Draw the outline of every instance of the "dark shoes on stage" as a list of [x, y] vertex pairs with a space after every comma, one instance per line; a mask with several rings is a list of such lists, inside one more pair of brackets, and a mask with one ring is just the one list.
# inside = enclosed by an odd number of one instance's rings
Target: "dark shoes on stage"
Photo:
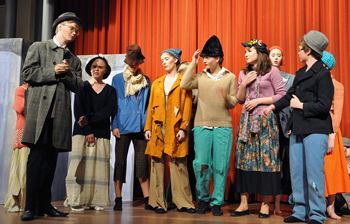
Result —
[[119, 197], [115, 198], [115, 204], [113, 208], [113, 210], [118, 211], [122, 211], [122, 197]]
[[215, 216], [219, 216], [223, 215], [223, 211], [221, 210], [221, 206], [216, 205], [215, 204], [212, 208], [213, 215]]
[[270, 216], [270, 214], [267, 214], [259, 212], [258, 218], [269, 218]]
[[161, 207], [157, 207], [156, 209], [155, 207], [155, 212], [159, 214], [163, 214], [167, 212], [168, 211], [164, 211], [166, 210]]
[[176, 206], [172, 201], [169, 205], [168, 203], [167, 209], [168, 211], [174, 209], [176, 209]]
[[145, 206], [145, 210], [154, 210], [154, 208], [150, 205], [149, 204], [149, 197], [145, 197], [147, 198], [144, 198]]
[[177, 211], [182, 212], [192, 213], [196, 213], [196, 209], [194, 208], [188, 208], [182, 207], [182, 208], [177, 210]]
[[208, 211], [211, 211], [211, 208], [209, 206], [209, 202], [201, 201], [198, 203], [197, 214], [205, 214], [207, 210]]
[[65, 217], [70, 213], [66, 213], [59, 211], [50, 204], [49, 207], [48, 207], [44, 209], [39, 209], [36, 211], [36, 215], [39, 216], [44, 216], [45, 214], [51, 217]]
[[232, 216], [243, 216], [251, 214], [250, 213], [249, 209], [248, 209], [244, 211], [234, 211], [229, 214]]
[[[229, 214], [232, 216], [236, 216], [234, 217], [243, 216], [250, 215], [250, 212], [248, 208], [247, 210], [243, 211], [234, 211]], [[261, 218], [269, 218], [270, 216], [270, 214], [267, 214], [259, 212], [259, 213], [258, 217]]]
[[45, 214], [51, 217], [65, 217], [70, 213], [67, 213], [61, 212], [56, 209], [51, 205], [48, 205], [50, 206], [46, 208], [41, 210], [37, 210], [36, 212], [32, 210], [28, 210], [24, 211], [22, 215], [21, 216], [21, 220], [26, 221], [32, 220], [35, 218], [35, 214], [37, 216], [44, 216]]
[[292, 223], [301, 222], [305, 223], [306, 222], [293, 216], [291, 216], [289, 217], [284, 219], [284, 222], [287, 223]]
[[35, 212], [31, 210], [26, 210], [22, 213], [21, 218], [21, 220], [26, 221], [34, 220], [34, 218]]

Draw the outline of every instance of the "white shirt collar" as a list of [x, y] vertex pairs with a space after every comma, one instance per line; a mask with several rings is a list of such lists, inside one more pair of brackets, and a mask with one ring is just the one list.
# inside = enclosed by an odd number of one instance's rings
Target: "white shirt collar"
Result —
[[213, 80], [213, 81], [217, 81], [221, 79], [223, 76], [225, 71], [230, 71], [226, 69], [227, 68], [222, 67], [218, 74], [217, 73], [216, 77], [212, 76], [208, 71], [207, 73], [207, 69], [202, 70], [207, 74], [207, 76]]
[[54, 43], [59, 47], [65, 49], [66, 48], [66, 44], [65, 46], [61, 46], [57, 39], [56, 40], [56, 36], [54, 36], [53, 39]]

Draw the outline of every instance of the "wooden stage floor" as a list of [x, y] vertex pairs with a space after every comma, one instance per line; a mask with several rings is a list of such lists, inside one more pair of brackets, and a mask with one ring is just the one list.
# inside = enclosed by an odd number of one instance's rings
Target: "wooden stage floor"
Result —
[[[283, 219], [290, 216], [292, 213], [292, 205], [284, 204], [281, 205], [283, 213], [282, 216], [272, 215], [267, 219], [258, 218], [258, 214], [260, 209], [260, 203], [255, 203], [249, 204], [251, 212], [250, 216], [238, 217], [231, 217], [229, 213], [233, 210], [238, 207], [238, 203], [231, 204], [225, 203], [222, 208], [224, 213], [224, 216], [213, 216], [211, 212], [204, 215], [184, 213], [172, 210], [165, 214], [156, 214], [154, 211], [144, 210], [143, 200], [138, 200], [133, 202], [123, 202], [123, 211], [113, 211], [114, 202], [111, 202], [111, 206], [107, 208], [103, 211], [87, 210], [83, 212], [71, 212], [70, 209], [63, 206], [63, 201], [54, 201], [52, 204], [57, 207], [60, 211], [70, 212], [69, 216], [64, 218], [41, 217], [34, 220], [25, 222], [20, 220], [21, 213], [10, 213], [5, 210], [3, 205], [0, 205], [0, 224], [34, 223], [37, 224], [54, 224], [58, 223], [63, 224], [77, 224], [75, 223], [88, 224], [92, 223], [101, 224], [110, 224], [114, 223], [129, 224], [135, 223], [142, 224], [191, 224], [212, 223], [217, 224], [230, 223], [255, 224], [284, 223]], [[342, 220], [335, 220], [327, 219], [325, 224], [333, 224], [350, 223], [350, 216], [346, 217], [342, 217]], [[270, 212], [274, 206], [270, 203]]]

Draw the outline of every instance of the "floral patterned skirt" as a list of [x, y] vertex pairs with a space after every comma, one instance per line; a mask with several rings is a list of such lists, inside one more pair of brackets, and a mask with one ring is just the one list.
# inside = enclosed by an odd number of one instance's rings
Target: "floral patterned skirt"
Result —
[[252, 123], [252, 116], [249, 116], [247, 128], [247, 142], [244, 142], [240, 137], [240, 136], [243, 129], [244, 115], [242, 113], [237, 132], [235, 159], [236, 174], [235, 175], [235, 184], [236, 192], [241, 193], [258, 193], [264, 195], [275, 195], [280, 194], [281, 188], [280, 160], [278, 155], [279, 147], [279, 133], [276, 115], [272, 113], [266, 117], [258, 116], [258, 133], [252, 133], [250, 130]]

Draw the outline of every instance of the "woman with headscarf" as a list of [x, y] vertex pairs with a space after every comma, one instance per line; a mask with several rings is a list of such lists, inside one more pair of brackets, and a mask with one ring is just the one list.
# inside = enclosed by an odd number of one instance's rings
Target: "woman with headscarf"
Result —
[[[290, 174], [289, 161], [289, 131], [287, 127], [289, 118], [292, 112], [292, 107], [286, 107], [278, 113], [279, 139], [279, 155], [281, 162], [281, 171], [282, 175], [281, 180], [281, 194], [278, 195], [275, 196], [274, 205], [274, 214], [280, 215], [283, 213], [280, 209], [280, 203], [281, 195], [282, 194], [289, 195], [292, 193], [291, 186]], [[272, 65], [273, 66], [277, 67], [280, 71], [286, 91], [292, 86], [295, 76], [291, 74], [282, 71], [281, 68], [285, 63], [284, 53], [281, 47], [277, 46], [274, 46], [269, 49], [270, 51], [269, 57]]]

